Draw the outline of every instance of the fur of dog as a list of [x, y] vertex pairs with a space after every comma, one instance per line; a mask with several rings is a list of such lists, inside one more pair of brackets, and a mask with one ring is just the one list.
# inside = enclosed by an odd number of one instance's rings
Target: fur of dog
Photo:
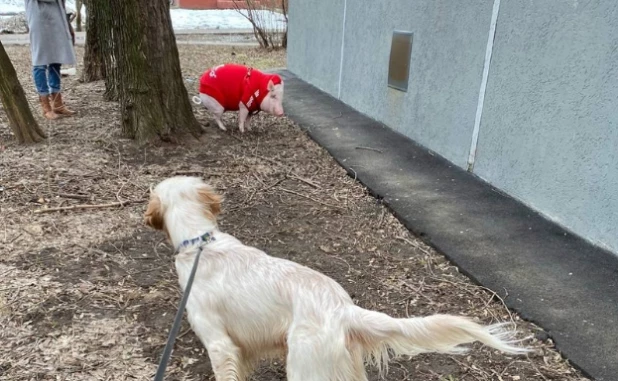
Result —
[[367, 381], [365, 361], [383, 369], [391, 355], [414, 355], [430, 352], [457, 354], [467, 351], [461, 345], [477, 341], [506, 353], [523, 354], [529, 350], [515, 344], [514, 333], [503, 324], [483, 326], [466, 317], [447, 315], [407, 318], [394, 318], [383, 313], [364, 309], [355, 305], [346, 291], [334, 280], [316, 271], [291, 261], [270, 256], [258, 249], [244, 244], [234, 237], [219, 230], [216, 219], [221, 209], [222, 197], [200, 178], [179, 176], [166, 179], [153, 188], [145, 216], [146, 224], [165, 233], [178, 252], [174, 259], [180, 286], [184, 290], [200, 243], [183, 246], [186, 241], [210, 232], [214, 240], [201, 244], [202, 252], [194, 283], [187, 304], [188, 319], [192, 328], [206, 348], [217, 380], [247, 380], [259, 359], [285, 356], [287, 379], [291, 381]]

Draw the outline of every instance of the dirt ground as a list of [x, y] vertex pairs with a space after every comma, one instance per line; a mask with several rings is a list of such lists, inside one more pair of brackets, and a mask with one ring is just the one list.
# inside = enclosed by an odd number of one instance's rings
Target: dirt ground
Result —
[[[195, 113], [206, 131], [200, 140], [186, 138], [181, 145], [158, 143], [139, 145], [120, 136], [116, 103], [102, 101], [103, 83], [84, 84], [75, 77], [64, 79], [65, 99], [79, 114], [75, 117], [49, 123], [41, 119], [30, 74], [28, 47], [6, 47], [40, 121], [50, 137], [44, 144], [20, 147], [12, 140], [4, 113], [0, 114], [0, 380], [151, 380], [154, 374], [180, 298], [171, 249], [162, 235], [144, 226], [141, 220], [150, 186], [173, 174], [196, 174], [209, 180], [226, 198], [220, 222], [221, 229], [275, 256], [291, 259], [320, 271], [341, 282], [359, 305], [401, 317], [439, 313], [468, 314], [486, 323], [512, 320], [538, 351], [528, 357], [509, 357], [476, 345], [470, 353], [462, 356], [428, 355], [392, 361], [387, 380], [446, 381], [587, 380], [555, 351], [545, 333], [506, 310], [499, 296], [473, 284], [442, 257], [409, 233], [378, 200], [374, 199], [297, 126], [289, 120], [258, 115], [251, 132], [241, 135], [234, 126], [225, 133], [216, 128], [205, 111], [195, 106]], [[285, 66], [284, 52], [268, 53], [246, 48], [184, 46], [179, 46], [188, 95], [194, 95], [199, 76], [206, 67], [230, 60], [264, 68]], [[205, 350], [184, 321], [168, 371], [167, 380], [214, 380]], [[285, 380], [282, 364], [278, 362], [263, 364], [253, 380]], [[49, 208], [121, 202], [126, 206], [39, 213]], [[232, 126], [237, 118], [232, 113], [225, 118]], [[376, 372], [371, 370], [371, 380], [378, 380]]]

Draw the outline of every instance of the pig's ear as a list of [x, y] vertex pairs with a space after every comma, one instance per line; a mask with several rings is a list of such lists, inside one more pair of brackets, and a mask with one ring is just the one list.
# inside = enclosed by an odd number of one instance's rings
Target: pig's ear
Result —
[[273, 79], [269, 80], [267, 87], [268, 91], [272, 92], [273, 90], [274, 92], [274, 84], [272, 80]]

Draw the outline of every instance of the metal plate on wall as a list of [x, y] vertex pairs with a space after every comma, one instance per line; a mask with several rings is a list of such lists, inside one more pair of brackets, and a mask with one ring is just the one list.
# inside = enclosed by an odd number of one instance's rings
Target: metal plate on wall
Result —
[[388, 86], [402, 91], [407, 92], [408, 86], [413, 36], [413, 32], [393, 31], [390, 55], [388, 78]]

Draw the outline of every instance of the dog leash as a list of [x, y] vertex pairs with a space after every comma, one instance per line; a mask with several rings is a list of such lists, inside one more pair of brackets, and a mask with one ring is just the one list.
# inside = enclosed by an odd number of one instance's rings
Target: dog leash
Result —
[[156, 381], [163, 381], [167, 365], [172, 352], [175, 340], [181, 324], [184, 311], [196, 272], [203, 247], [201, 244], [195, 258], [191, 272], [182, 298], [171, 330], [170, 331], [166, 345], [154, 379]]

